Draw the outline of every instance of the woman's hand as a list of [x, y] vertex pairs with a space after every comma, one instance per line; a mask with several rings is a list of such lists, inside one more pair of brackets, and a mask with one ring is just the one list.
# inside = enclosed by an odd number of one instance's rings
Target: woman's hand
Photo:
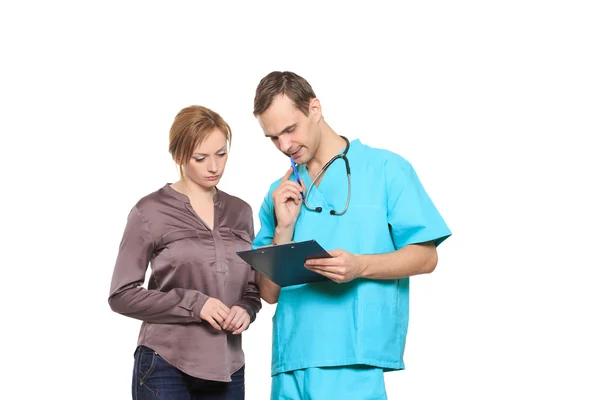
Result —
[[222, 328], [223, 323], [228, 317], [231, 311], [228, 307], [219, 300], [215, 298], [210, 297], [206, 302], [202, 308], [200, 312], [200, 317], [207, 322], [214, 328], [220, 331]]
[[239, 334], [246, 330], [250, 323], [250, 317], [246, 310], [241, 307], [237, 306], [233, 306], [230, 310], [229, 314], [223, 323], [222, 326], [224, 330], [232, 331], [233, 335]]

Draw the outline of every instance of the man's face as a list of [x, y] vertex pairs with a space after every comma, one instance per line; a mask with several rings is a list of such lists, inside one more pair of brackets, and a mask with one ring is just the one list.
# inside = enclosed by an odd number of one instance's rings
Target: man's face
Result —
[[308, 117], [295, 106], [291, 99], [285, 95], [281, 95], [274, 98], [268, 109], [257, 117], [258, 121], [264, 132], [266, 137], [270, 138], [275, 146], [288, 157], [292, 156], [297, 164], [305, 164], [311, 160], [318, 149], [318, 145], [320, 141], [320, 130], [318, 123], [321, 117], [320, 105], [317, 99], [311, 100]]

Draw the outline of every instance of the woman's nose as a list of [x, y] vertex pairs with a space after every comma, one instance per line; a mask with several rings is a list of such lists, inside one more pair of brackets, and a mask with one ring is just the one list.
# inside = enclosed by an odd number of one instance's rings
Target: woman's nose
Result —
[[209, 161], [207, 167], [209, 172], [215, 172], [218, 170], [217, 163], [215, 159], [211, 157], [208, 161]]

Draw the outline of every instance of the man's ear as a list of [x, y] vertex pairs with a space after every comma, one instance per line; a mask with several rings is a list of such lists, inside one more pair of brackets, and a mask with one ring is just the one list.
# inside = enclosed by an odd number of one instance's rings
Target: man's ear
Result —
[[309, 105], [309, 117], [318, 123], [321, 120], [322, 116], [322, 112], [320, 102], [318, 98], [314, 98], [310, 100]]

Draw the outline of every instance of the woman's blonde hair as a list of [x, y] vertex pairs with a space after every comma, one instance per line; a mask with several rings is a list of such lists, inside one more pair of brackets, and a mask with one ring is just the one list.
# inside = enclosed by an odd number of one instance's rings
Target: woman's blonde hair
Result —
[[187, 164], [191, 158], [196, 147], [201, 143], [216, 129], [223, 133], [226, 137], [228, 144], [231, 144], [231, 130], [229, 126], [219, 114], [203, 106], [194, 105], [182, 109], [176, 116], [170, 130], [169, 139], [169, 151], [174, 161], [179, 167], [180, 178], [184, 178], [183, 165]]

